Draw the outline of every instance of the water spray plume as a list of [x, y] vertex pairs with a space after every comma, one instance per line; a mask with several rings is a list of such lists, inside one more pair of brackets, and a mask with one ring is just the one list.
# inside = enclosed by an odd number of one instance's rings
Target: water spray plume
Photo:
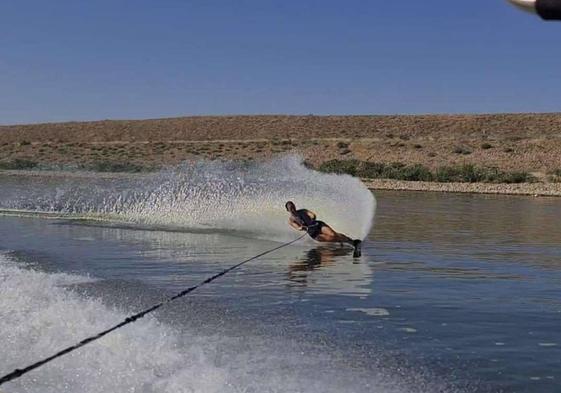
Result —
[[290, 200], [295, 202], [297, 207], [310, 209], [336, 230], [354, 238], [365, 238], [371, 229], [376, 203], [374, 196], [360, 180], [350, 176], [319, 173], [305, 167], [300, 156], [287, 156], [263, 163], [249, 163], [206, 161], [187, 163], [140, 178], [107, 180], [103, 181], [87, 179], [80, 184], [76, 182], [61, 183], [40, 190], [41, 196], [33, 195], [33, 189], [20, 194], [26, 196], [6, 201], [2, 207], [8, 208], [65, 213], [157, 228], [241, 232], [256, 237], [284, 241], [292, 239], [297, 233], [288, 227], [285, 203]]

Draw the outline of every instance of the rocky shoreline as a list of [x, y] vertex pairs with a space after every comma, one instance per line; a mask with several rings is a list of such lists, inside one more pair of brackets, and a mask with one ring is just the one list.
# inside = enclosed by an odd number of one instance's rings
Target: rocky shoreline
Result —
[[402, 181], [382, 179], [377, 179], [371, 180], [367, 179], [363, 179], [363, 181], [369, 189], [374, 190], [416, 191], [429, 192], [460, 193], [487, 194], [514, 195], [542, 197], [542, 196], [555, 197], [561, 197], [561, 183], [531, 183], [509, 184], [469, 183], [444, 183], [432, 182]]

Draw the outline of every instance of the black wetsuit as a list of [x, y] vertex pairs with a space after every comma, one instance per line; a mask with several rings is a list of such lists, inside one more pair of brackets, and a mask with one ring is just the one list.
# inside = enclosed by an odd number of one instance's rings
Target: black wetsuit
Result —
[[306, 213], [306, 209], [300, 209], [302, 210], [297, 210], [295, 215], [293, 216], [297, 223], [307, 228], [307, 233], [311, 238], [315, 239], [321, 234], [323, 226], [327, 225], [322, 221], [316, 220], [312, 220]]

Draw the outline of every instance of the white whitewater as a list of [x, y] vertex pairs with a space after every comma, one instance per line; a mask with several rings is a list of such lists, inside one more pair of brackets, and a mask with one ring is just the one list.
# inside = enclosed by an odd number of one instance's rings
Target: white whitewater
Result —
[[18, 198], [2, 202], [4, 208], [33, 210], [74, 214], [157, 227], [181, 229], [199, 229], [249, 232], [257, 237], [278, 240], [290, 240], [297, 235], [287, 225], [287, 214], [284, 208], [285, 201], [293, 200], [299, 208], [304, 207], [317, 213], [318, 218], [330, 224], [334, 229], [351, 237], [365, 239], [372, 226], [376, 204], [374, 196], [360, 180], [347, 175], [324, 174], [307, 168], [298, 156], [286, 156], [269, 162], [248, 164], [229, 162], [207, 161], [188, 163], [140, 178], [125, 180], [95, 181], [68, 179], [61, 183], [48, 186], [37, 195], [36, 191], [22, 192]]
[[[200, 348], [195, 346], [189, 350], [189, 359], [179, 351], [175, 333], [152, 318], [146, 318], [99, 341], [40, 368], [3, 387], [5, 392], [123, 392], [127, 391], [166, 392], [198, 391], [219, 392], [225, 383], [224, 371], [214, 368], [201, 354]], [[2, 339], [2, 358], [0, 362], [0, 373], [4, 374], [43, 358], [106, 328], [124, 318], [125, 314], [107, 308], [94, 299], [82, 299], [64, 286], [88, 281], [88, 278], [65, 274], [51, 274], [19, 268], [15, 262], [0, 253], [0, 335]], [[181, 387], [186, 380], [189, 384]]]

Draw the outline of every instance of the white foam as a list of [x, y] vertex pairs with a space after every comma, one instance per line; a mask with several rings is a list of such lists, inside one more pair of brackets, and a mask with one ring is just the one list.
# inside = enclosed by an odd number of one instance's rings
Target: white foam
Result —
[[[179, 349], [176, 335], [173, 330], [149, 317], [111, 334], [68, 355], [54, 361], [13, 382], [8, 383], [4, 390], [8, 392], [123, 392], [127, 391], [162, 392], [221, 392], [225, 384], [225, 371], [217, 368], [207, 361], [200, 348], [189, 348], [187, 357]], [[82, 277], [65, 274], [51, 274], [18, 268], [15, 263], [0, 254], [0, 336], [2, 340], [2, 358], [0, 364], [0, 373], [4, 374], [48, 356], [67, 346], [75, 343], [124, 319], [125, 315], [118, 311], [109, 309], [96, 300], [82, 298], [64, 287], [87, 280]]]
[[378, 317], [382, 317], [389, 316], [390, 314], [388, 310], [383, 308], [349, 308], [348, 311], [353, 311], [365, 313], [366, 315]]
[[557, 343], [549, 342], [545, 342], [537, 344], [542, 347], [554, 347], [558, 345]]

